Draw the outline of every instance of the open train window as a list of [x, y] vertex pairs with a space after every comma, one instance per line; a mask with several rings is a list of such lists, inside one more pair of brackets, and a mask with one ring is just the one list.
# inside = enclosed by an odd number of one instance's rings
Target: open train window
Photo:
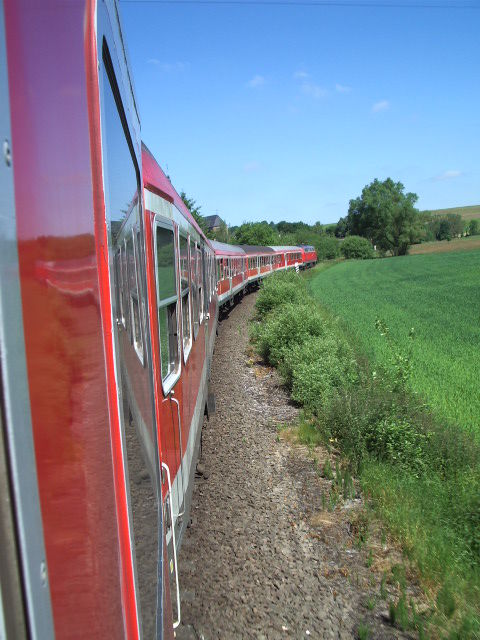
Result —
[[178, 312], [178, 297], [176, 279], [176, 263], [174, 231], [171, 224], [155, 219], [155, 252], [156, 274], [157, 302], [160, 348], [161, 374], [164, 393], [168, 393], [178, 379], [180, 372], [179, 349]]
[[192, 327], [190, 301], [190, 284], [189, 261], [189, 239], [180, 231], [179, 238], [180, 281], [182, 316], [182, 324], [183, 346], [184, 361], [186, 362], [192, 345]]

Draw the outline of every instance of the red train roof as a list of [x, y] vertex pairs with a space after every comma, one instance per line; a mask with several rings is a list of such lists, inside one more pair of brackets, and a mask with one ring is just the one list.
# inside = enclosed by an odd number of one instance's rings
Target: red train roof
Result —
[[178, 209], [204, 238], [208, 245], [210, 242], [204, 235], [198, 224], [184, 203], [182, 199], [146, 145], [142, 141], [142, 177], [144, 188], [151, 190], [175, 205]]

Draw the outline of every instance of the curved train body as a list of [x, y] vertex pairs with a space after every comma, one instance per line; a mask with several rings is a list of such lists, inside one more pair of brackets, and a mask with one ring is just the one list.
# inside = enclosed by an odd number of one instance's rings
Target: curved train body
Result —
[[117, 8], [112, 1], [72, 0], [60, 9], [54, 0], [45, 0], [39, 9], [11, 0], [0, 0], [0, 89], [7, 98], [0, 103], [0, 138], [5, 141], [0, 172], [0, 343], [1, 355], [0, 456], [2, 568], [0, 574], [0, 638], [173, 638], [181, 616], [176, 556], [187, 524], [204, 414], [210, 408], [208, 383], [219, 312], [274, 271], [307, 264], [302, 247], [239, 247], [208, 241], [148, 149], [141, 143], [139, 118]]

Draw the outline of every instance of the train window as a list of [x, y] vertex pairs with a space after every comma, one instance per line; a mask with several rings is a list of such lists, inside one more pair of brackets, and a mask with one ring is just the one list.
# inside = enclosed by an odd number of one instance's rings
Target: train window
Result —
[[197, 245], [196, 242], [191, 244], [190, 251], [191, 275], [192, 309], [194, 336], [196, 340], [199, 328], [199, 310], [198, 287], [198, 272], [197, 249]]
[[182, 327], [184, 360], [186, 361], [188, 357], [192, 343], [191, 309], [190, 308], [190, 285], [189, 262], [189, 239], [180, 232], [179, 239], [180, 277], [181, 300], [182, 312]]
[[122, 274], [121, 251], [122, 250], [118, 249], [115, 254], [114, 261], [115, 273], [117, 281], [119, 285], [116, 288], [116, 296], [117, 308], [116, 315], [117, 321], [125, 325], [124, 311], [123, 304], [123, 295]]
[[196, 258], [197, 266], [196, 264], [197, 274], [198, 302], [198, 320], [199, 324], [203, 321], [204, 315], [204, 302], [203, 279], [203, 270], [204, 266], [202, 258], [202, 251], [199, 244], [197, 245], [196, 252]]
[[157, 222], [155, 234], [156, 272], [157, 300], [160, 347], [161, 365], [161, 373], [165, 394], [171, 388], [178, 378], [179, 370], [179, 338], [177, 312], [178, 304], [178, 299], [176, 283], [175, 252], [175, 245], [173, 228]]
[[136, 261], [133, 230], [126, 242], [127, 269], [128, 275], [128, 287], [130, 310], [131, 320], [132, 324], [131, 329], [131, 339], [136, 352], [143, 365], [143, 344], [141, 322], [140, 307], [138, 291]]

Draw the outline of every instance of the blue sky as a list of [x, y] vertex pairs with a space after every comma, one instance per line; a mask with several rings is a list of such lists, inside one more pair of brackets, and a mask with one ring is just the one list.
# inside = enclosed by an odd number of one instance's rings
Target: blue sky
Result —
[[133, 1], [119, 2], [140, 112], [143, 138], [178, 190], [183, 189], [201, 205], [203, 215], [217, 213], [232, 226], [250, 220], [334, 222], [347, 213], [348, 204], [373, 178], [401, 180], [408, 191], [418, 193], [420, 209], [480, 204], [480, 49], [478, 45], [480, 2], [472, 1], [479, 9], [399, 8], [166, 4]]

